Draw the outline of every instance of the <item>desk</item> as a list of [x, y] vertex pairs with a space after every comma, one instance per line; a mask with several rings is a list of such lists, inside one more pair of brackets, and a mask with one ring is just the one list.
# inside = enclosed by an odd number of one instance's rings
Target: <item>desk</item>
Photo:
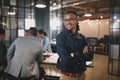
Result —
[[[43, 54], [43, 57], [45, 57], [45, 61], [44, 59], [42, 65], [45, 70], [46, 74], [45, 73], [46, 76], [59, 77], [60, 75], [60, 70], [57, 69], [56, 66], [57, 61], [58, 57], [59, 57], [57, 53], [47, 53]], [[93, 67], [93, 62], [91, 61], [87, 61], [86, 63], [87, 67]], [[51, 80], [52, 80], [52, 79], [51, 78]]]

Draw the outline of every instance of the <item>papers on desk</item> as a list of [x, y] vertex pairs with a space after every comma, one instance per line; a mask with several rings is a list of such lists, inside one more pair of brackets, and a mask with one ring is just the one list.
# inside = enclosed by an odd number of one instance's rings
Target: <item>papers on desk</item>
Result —
[[56, 53], [52, 55], [45, 60], [44, 61], [44, 62], [49, 63], [57, 63], [57, 60], [59, 56], [58, 57], [58, 53], [57, 55]]
[[56, 44], [56, 41], [51, 41], [53, 42], [49, 42], [52, 44]]
[[50, 56], [54, 54], [55, 53], [43, 53], [43, 56], [49, 55]]
[[87, 60], [86, 65], [90, 65], [94, 63], [92, 61], [88, 61]]

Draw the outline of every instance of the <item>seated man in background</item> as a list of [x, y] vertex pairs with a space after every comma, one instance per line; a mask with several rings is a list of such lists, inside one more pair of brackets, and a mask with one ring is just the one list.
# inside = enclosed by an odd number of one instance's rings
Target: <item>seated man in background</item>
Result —
[[[13, 42], [8, 50], [7, 58], [8, 64], [7, 68], [6, 68], [5, 72], [17, 78], [17, 79], [18, 80], [35, 80], [39, 79], [39, 66], [38, 62], [39, 64], [42, 60], [42, 57], [43, 47], [40, 43], [36, 36], [37, 36], [37, 29], [32, 27], [29, 30], [29, 36], [23, 37], [19, 37]], [[16, 79], [7, 79], [10, 80], [16, 80]]]
[[52, 53], [50, 41], [48, 37], [47, 36], [46, 32], [43, 32], [45, 31], [41, 29], [39, 30], [38, 31], [38, 36], [40, 40], [41, 43], [44, 47], [45, 52], [47, 52]]

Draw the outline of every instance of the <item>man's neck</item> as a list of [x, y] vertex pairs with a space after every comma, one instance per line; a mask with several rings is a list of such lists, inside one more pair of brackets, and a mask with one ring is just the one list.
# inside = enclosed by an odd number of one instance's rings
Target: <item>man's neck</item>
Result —
[[72, 29], [72, 31], [71, 29], [72, 33], [76, 34], [74, 33], [76, 33], [76, 29]]

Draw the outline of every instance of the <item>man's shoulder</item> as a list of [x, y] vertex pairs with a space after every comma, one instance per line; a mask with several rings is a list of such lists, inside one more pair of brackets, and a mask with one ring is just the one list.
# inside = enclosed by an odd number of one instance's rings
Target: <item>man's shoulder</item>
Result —
[[33, 36], [23, 36], [25, 37], [21, 37], [21, 39], [27, 39], [30, 40], [28, 39], [32, 40], [30, 39], [37, 40], [38, 40], [38, 38]]
[[27, 36], [21, 36], [19, 37], [18, 38], [17, 36], [16, 41], [22, 41], [20, 40], [24, 41], [22, 40], [26, 41], [27, 40], [28, 41], [34, 39], [33, 37]]
[[16, 40], [19, 40], [24, 38], [21, 36], [17, 37]]

